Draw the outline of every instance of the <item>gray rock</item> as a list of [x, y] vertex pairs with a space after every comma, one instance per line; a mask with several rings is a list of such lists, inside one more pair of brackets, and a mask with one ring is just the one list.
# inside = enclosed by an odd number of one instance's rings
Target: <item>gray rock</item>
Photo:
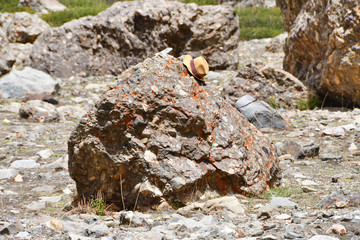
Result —
[[60, 116], [55, 106], [49, 103], [39, 100], [33, 100], [26, 102], [21, 105], [19, 112], [20, 117], [31, 120], [35, 122], [49, 122], [58, 121], [60, 120]]
[[291, 141], [286, 141], [284, 145], [279, 146], [279, 149], [281, 153], [281, 155], [287, 154], [291, 154], [294, 158], [295, 159], [303, 159], [307, 157], [309, 158], [314, 157], [319, 155], [320, 148], [319, 144], [316, 143], [311, 141], [305, 143], [299, 142], [301, 141], [296, 141], [289, 140]]
[[286, 226], [286, 232], [284, 233], [284, 237], [290, 239], [303, 238], [304, 236], [304, 225], [300, 224], [290, 224]]
[[139, 226], [146, 226], [150, 227], [151, 225], [151, 221], [148, 220], [148, 216], [140, 212], [126, 211], [122, 211], [120, 214], [120, 225], [126, 225], [138, 227]]
[[89, 226], [89, 227], [85, 229], [84, 234], [86, 237], [99, 238], [110, 233], [110, 229], [108, 227], [105, 223], [96, 223]]
[[45, 160], [50, 158], [53, 153], [54, 152], [50, 149], [46, 149], [42, 150], [36, 153], [38, 155], [43, 159]]
[[37, 202], [35, 201], [25, 206], [27, 209], [35, 211], [42, 209], [46, 207], [46, 203], [42, 201]]
[[58, 87], [58, 81], [53, 78], [49, 75], [43, 72], [26, 66], [23, 70], [15, 70], [8, 74], [0, 78], [0, 87], [2, 94], [3, 98], [21, 98], [25, 97], [26, 93], [30, 93], [39, 94], [45, 92], [51, 93], [56, 91]]
[[55, 187], [53, 186], [40, 186], [42, 187], [37, 187], [32, 189], [32, 191], [39, 192], [49, 192], [53, 191]]
[[245, 95], [245, 96], [239, 99], [235, 104], [235, 108], [239, 110], [246, 118], [258, 128], [270, 128], [288, 130], [289, 126], [277, 111], [274, 110], [270, 105], [263, 101], [257, 101], [249, 95]]
[[237, 53], [239, 29], [238, 19], [234, 10], [228, 6], [198, 6], [194, 4], [185, 4], [173, 1], [129, 1], [115, 3], [109, 8], [96, 16], [90, 16], [69, 22], [60, 27], [52, 29], [44, 33], [34, 44], [33, 51], [31, 57], [33, 61], [31, 66], [57, 77], [69, 77], [73, 75], [103, 75], [108, 74], [117, 75], [126, 69], [142, 61], [146, 58], [168, 47], [174, 48], [172, 54], [177, 57], [186, 54], [196, 57], [201, 55], [205, 57], [212, 69], [218, 69], [235, 68], [239, 62]]
[[[12, 67], [14, 64], [16, 60], [16, 59], [9, 44], [6, 34], [2, 29], [0, 26], [0, 71], [0, 76], [1, 76], [11, 71]], [[2, 92], [1, 96], [4, 97]], [[2, 91], [1, 88], [0, 89]]]
[[59, 2], [60, 1], [54, 0], [19, 0], [19, 2], [18, 6], [21, 7], [27, 7], [31, 8], [36, 11], [39, 12], [47, 13], [47, 11], [63, 11], [67, 9], [68, 8]]
[[[199, 86], [188, 74], [182, 63], [169, 55], [158, 55], [124, 72], [116, 86], [104, 93], [98, 104], [89, 110], [72, 133], [68, 143], [69, 155], [69, 171], [77, 186], [78, 193], [87, 197], [94, 196], [101, 189], [107, 200], [116, 202], [121, 206], [121, 199], [123, 195], [126, 207], [134, 206], [136, 200], [138, 206], [158, 205], [163, 198], [170, 203], [185, 203], [199, 198], [209, 190], [221, 195], [241, 192], [245, 194], [258, 194], [266, 189], [267, 183], [276, 181], [278, 172], [278, 160], [275, 156], [275, 150], [266, 137], [259, 132], [235, 109], [209, 88]], [[188, 194], [189, 190], [194, 188], [196, 183], [197, 194]], [[120, 177], [123, 181], [121, 195]]]
[[12, 168], [19, 169], [26, 169], [35, 168], [40, 166], [40, 164], [35, 161], [37, 160], [33, 160], [29, 159], [31, 160], [17, 160], [13, 162], [12, 162], [10, 167]]
[[16, 234], [24, 229], [21, 223], [19, 222], [15, 222], [11, 223], [8, 223], [3, 226], [0, 226], [0, 235], [12, 235]]
[[33, 43], [37, 38], [40, 34], [51, 28], [50, 27], [49, 24], [36, 15], [30, 14], [26, 12], [18, 12], [14, 13], [4, 13], [0, 14], [0, 25], [7, 34], [7, 37], [10, 43]]
[[328, 195], [321, 200], [317, 205], [317, 207], [322, 208], [334, 208], [338, 206], [337, 203], [344, 206], [345, 207], [355, 206], [359, 206], [360, 204], [360, 193], [354, 192], [350, 192], [343, 190], [338, 190]]
[[265, 101], [278, 108], [296, 108], [301, 100], [307, 99], [308, 94], [307, 89], [303, 83], [289, 73], [279, 69], [274, 68], [264, 64], [263, 62], [256, 62], [247, 65], [238, 71], [237, 75], [229, 81], [226, 82], [223, 87], [222, 94], [224, 98], [235, 104], [238, 99], [246, 95], [253, 95], [258, 100]]
[[281, 197], [272, 197], [270, 204], [275, 205], [273, 206], [286, 207], [293, 207], [297, 206], [297, 204], [291, 201], [287, 198]]
[[312, 236], [312, 237], [308, 239], [311, 240], [339, 240], [339, 238], [334, 237], [326, 235], [314, 235], [316, 236]]
[[32, 49], [33, 45], [30, 43], [22, 44], [24, 43], [10, 43], [9, 46], [13, 55], [14, 55], [15, 60], [16, 60], [14, 64], [15, 68], [19, 69], [23, 68], [31, 64], [30, 56]]
[[19, 172], [17, 170], [13, 169], [0, 169], [0, 179], [5, 179], [15, 177]]

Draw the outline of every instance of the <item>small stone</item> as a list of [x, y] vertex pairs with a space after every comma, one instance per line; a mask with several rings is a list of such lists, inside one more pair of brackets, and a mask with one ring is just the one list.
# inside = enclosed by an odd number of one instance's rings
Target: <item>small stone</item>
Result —
[[55, 219], [53, 219], [51, 220], [46, 223], [46, 227], [47, 226], [50, 228], [54, 230], [58, 230], [59, 231], [63, 230], [64, 227], [62, 221]]
[[32, 189], [32, 191], [39, 192], [49, 192], [51, 191], [56, 187], [52, 186], [44, 186], [42, 187], [37, 187]]
[[280, 220], [290, 220], [291, 218], [291, 216], [287, 214], [279, 214], [281, 215], [277, 215], [276, 214], [275, 219]]
[[280, 162], [281, 161], [287, 161], [294, 162], [294, 157], [290, 154], [286, 154], [279, 157]]
[[350, 151], [354, 151], [358, 149], [356, 145], [353, 143], [351, 143], [348, 149]]
[[314, 181], [310, 180], [305, 180], [300, 183], [304, 186], [310, 186], [317, 185], [319, 184]]
[[31, 237], [29, 233], [27, 232], [20, 232], [15, 236], [21, 239], [30, 239]]
[[338, 208], [344, 208], [348, 205], [347, 204], [345, 201], [336, 201], [335, 203], [335, 207]]
[[267, 235], [261, 238], [263, 240], [277, 240], [278, 238], [276, 236], [272, 235]]
[[340, 127], [328, 127], [324, 129], [323, 132], [324, 135], [327, 135], [335, 137], [341, 137], [345, 136], [345, 133], [344, 128]]
[[44, 202], [48, 202], [55, 203], [60, 201], [62, 197], [61, 194], [60, 196], [46, 197], [47, 196], [41, 197], [40, 198], [41, 200], [39, 201]]
[[271, 204], [275, 206], [288, 207], [292, 207], [297, 206], [297, 204], [291, 201], [287, 198], [281, 197], [273, 197], [270, 203]]
[[0, 179], [4, 179], [11, 178], [15, 176], [19, 173], [17, 170], [13, 169], [0, 169]]
[[23, 180], [22, 175], [18, 174], [14, 179], [14, 182], [23, 182]]
[[38, 155], [43, 159], [45, 160], [50, 158], [50, 157], [53, 153], [54, 152], [50, 149], [44, 149], [46, 150], [42, 150], [36, 153]]
[[317, 192], [317, 190], [313, 188], [306, 186], [302, 186], [302, 189], [304, 193]]
[[316, 235], [312, 237], [308, 240], [340, 240], [337, 238], [325, 235]]
[[344, 226], [340, 224], [333, 224], [326, 232], [326, 234], [331, 234], [333, 233], [342, 235], [346, 234], [346, 230]]

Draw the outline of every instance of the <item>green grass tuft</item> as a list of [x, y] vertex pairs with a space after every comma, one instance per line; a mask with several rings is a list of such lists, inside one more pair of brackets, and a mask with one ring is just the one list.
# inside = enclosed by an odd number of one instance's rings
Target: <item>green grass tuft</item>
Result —
[[257, 39], [264, 38], [269, 38], [274, 37], [284, 32], [284, 28], [283, 23], [281, 11], [279, 8], [264, 8], [260, 7], [258, 8], [236, 8], [237, 15], [239, 16], [240, 35], [239, 39], [244, 40]]
[[0, 0], [0, 11], [1, 13], [6, 12], [10, 13], [19, 12], [27, 12], [33, 14], [35, 13], [35, 11], [29, 8], [25, 7], [18, 7], [18, 1], [14, 0]]
[[64, 0], [60, 2], [68, 8], [64, 11], [56, 12], [52, 12], [48, 14], [42, 15], [42, 19], [46, 21], [50, 26], [55, 27], [59, 26], [74, 19], [78, 19], [85, 16], [96, 16], [99, 12], [103, 11], [109, 7], [110, 7], [110, 4], [107, 4], [105, 0]]

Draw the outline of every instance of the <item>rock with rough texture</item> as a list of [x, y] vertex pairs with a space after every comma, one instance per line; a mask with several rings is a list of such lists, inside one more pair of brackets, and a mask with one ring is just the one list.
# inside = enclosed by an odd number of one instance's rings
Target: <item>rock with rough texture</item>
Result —
[[270, 67], [260, 62], [250, 64], [240, 70], [235, 78], [225, 84], [222, 91], [224, 98], [235, 104], [237, 100], [245, 95], [250, 94], [256, 97], [256, 99], [270, 102], [277, 107], [292, 108], [297, 107], [300, 101], [307, 99], [307, 88], [295, 77], [285, 71]]
[[142, 61], [149, 56], [168, 47], [173, 47], [172, 55], [177, 56], [189, 54], [195, 57], [203, 55], [209, 63], [211, 69], [235, 68], [238, 62], [237, 49], [239, 30], [238, 19], [234, 10], [228, 6], [198, 6], [194, 4], [186, 4], [169, 1], [130, 1], [128, 2], [118, 2], [96, 16], [90, 16], [69, 22], [60, 27], [51, 29], [45, 33], [35, 42], [31, 57], [33, 61], [32, 66], [58, 77], [69, 77], [73, 75], [101, 75], [110, 74], [117, 75], [126, 69]]
[[26, 66], [23, 70], [15, 70], [4, 76], [0, 78], [0, 89], [2, 93], [3, 98], [24, 98], [27, 93], [36, 94], [40, 94], [45, 92], [52, 93], [56, 91], [59, 87], [59, 82], [50, 76], [50, 75], [38, 70]]
[[[289, 30], [288, 38], [284, 47], [285, 54], [284, 63], [284, 69], [297, 77], [312, 89], [320, 96], [327, 100], [328, 103], [336, 104], [345, 107], [347, 106], [360, 105], [360, 60], [359, 62], [360, 54], [360, 0], [332, 1], [325, 5], [323, 1], [308, 0], [303, 6]], [[286, 3], [285, 6], [288, 9], [292, 7]], [[285, 1], [288, 2], [298, 2], [296, 1]]]
[[283, 0], [276, 0], [276, 6], [280, 8], [282, 12], [284, 25], [286, 30], [289, 31], [295, 20], [297, 16], [300, 12], [302, 8], [309, 0], [299, 0], [295, 1]]
[[322, 208], [333, 208], [338, 207], [339, 209], [341, 204], [342, 206], [341, 207], [349, 207], [353, 206], [358, 207], [360, 204], [360, 193], [354, 192], [350, 192], [342, 190], [338, 190], [328, 195], [320, 201], [317, 205], [317, 207]]
[[46, 13], [48, 11], [64, 11], [67, 7], [60, 3], [59, 1], [55, 0], [19, 0], [19, 2], [18, 6], [21, 7], [28, 7], [38, 12], [44, 12]]
[[60, 120], [60, 116], [55, 106], [49, 103], [39, 100], [30, 100], [30, 101], [23, 103], [20, 108], [19, 113], [21, 118], [23, 118], [31, 120], [37, 122], [47, 122], [58, 121]]
[[282, 116], [270, 106], [270, 105], [263, 101], [256, 101], [256, 99], [249, 95], [245, 95], [238, 100], [235, 104], [235, 108], [241, 112], [245, 117], [259, 129], [262, 128], [272, 128], [276, 129], [289, 130], [290, 128]]
[[14, 64], [16, 60], [16, 59], [11, 49], [5, 32], [0, 28], [0, 76], [1, 76], [11, 71], [11, 69]]
[[51, 28], [50, 27], [49, 24], [36, 15], [33, 15], [26, 12], [17, 12], [15, 13], [4, 13], [0, 14], [0, 26], [7, 35], [9, 42], [14, 43], [33, 43], [40, 34]]
[[172, 204], [182, 204], [199, 198], [209, 191], [222, 195], [238, 193], [247, 194], [259, 194], [266, 190], [268, 184], [275, 183], [278, 177], [278, 160], [275, 156], [275, 149], [268, 139], [259, 132], [238, 111], [207, 87], [202, 87], [192, 78], [179, 60], [168, 55], [160, 54], [124, 72], [117, 83], [101, 97], [100, 101], [85, 115], [71, 135], [68, 144], [70, 176], [76, 181], [78, 194], [88, 198], [96, 196], [97, 192], [101, 191], [107, 200], [123, 206], [122, 199], [126, 208], [136, 205], [145, 207], [159, 204], [162, 199]]

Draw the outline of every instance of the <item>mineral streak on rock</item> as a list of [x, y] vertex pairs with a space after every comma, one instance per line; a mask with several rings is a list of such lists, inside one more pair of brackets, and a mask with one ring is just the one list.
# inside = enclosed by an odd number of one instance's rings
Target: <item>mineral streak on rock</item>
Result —
[[221, 97], [205, 87], [200, 86], [188, 73], [180, 61], [170, 55], [159, 55], [131, 68], [123, 73], [114, 87], [105, 92], [97, 104], [86, 114], [72, 133], [68, 143], [69, 157], [69, 173], [76, 183], [78, 194], [91, 199], [100, 190], [105, 196], [106, 200], [120, 204], [123, 195], [126, 208], [133, 207], [136, 201], [139, 206], [151, 206], [159, 204], [163, 199], [173, 204], [182, 204], [197, 199], [207, 191], [216, 192], [221, 195], [238, 193], [243, 194], [260, 194], [271, 184], [275, 183], [278, 179], [279, 166], [273, 145], [241, 114]]

